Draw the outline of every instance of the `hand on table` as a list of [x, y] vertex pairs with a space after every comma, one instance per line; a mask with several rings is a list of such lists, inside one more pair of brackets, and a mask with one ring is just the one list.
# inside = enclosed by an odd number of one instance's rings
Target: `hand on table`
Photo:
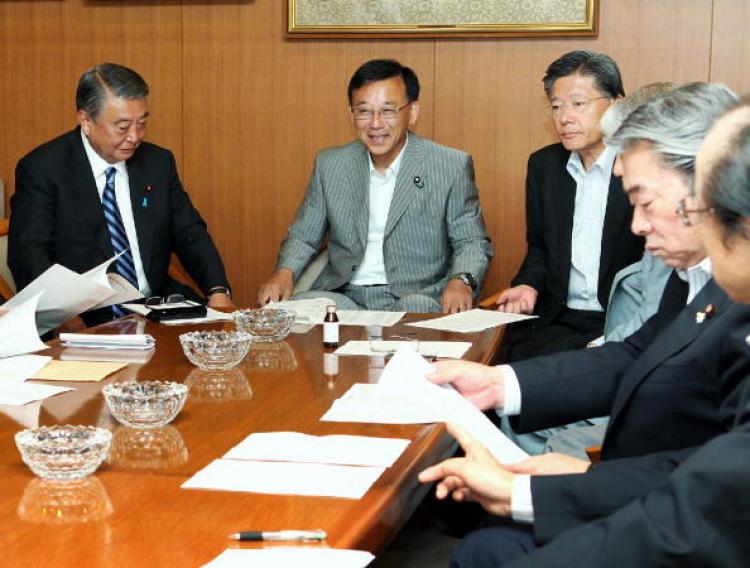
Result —
[[588, 460], [584, 460], [560, 453], [548, 453], [530, 457], [520, 462], [512, 464], [507, 464], [505, 467], [510, 471], [517, 474], [540, 475], [559, 475], [579, 473], [585, 473], [591, 464]]
[[498, 462], [483, 445], [457, 426], [449, 423], [447, 427], [448, 431], [459, 443], [465, 452], [465, 457], [448, 459], [419, 473], [419, 480], [424, 483], [436, 481], [436, 497], [441, 500], [450, 495], [456, 501], [476, 501], [488, 512], [496, 515], [509, 516], [511, 512], [510, 506], [512, 485], [514, 475]]
[[291, 297], [293, 291], [294, 283], [293, 272], [289, 269], [285, 268], [281, 268], [274, 273], [271, 278], [261, 285], [257, 298], [260, 305], [264, 305], [272, 301], [278, 301], [285, 300]]
[[459, 279], [452, 279], [447, 282], [441, 297], [441, 307], [443, 313], [456, 313], [469, 310], [473, 307], [473, 297], [471, 287], [467, 285]]
[[463, 361], [438, 361], [433, 364], [435, 371], [427, 375], [427, 379], [438, 385], [450, 384], [464, 397], [481, 410], [485, 410], [502, 407], [504, 403], [504, 383], [501, 371], [497, 368], [473, 362]]
[[503, 312], [525, 314], [532, 314], [534, 310], [539, 291], [527, 285], [520, 285], [503, 290], [497, 300], [497, 310]]

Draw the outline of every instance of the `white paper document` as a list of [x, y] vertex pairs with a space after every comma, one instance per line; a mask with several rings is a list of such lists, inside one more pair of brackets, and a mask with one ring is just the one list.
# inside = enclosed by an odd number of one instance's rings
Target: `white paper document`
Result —
[[[528, 455], [503, 434], [484, 414], [452, 388], [437, 386], [425, 378], [434, 368], [419, 355], [406, 346], [396, 353], [381, 374], [379, 383], [375, 385], [355, 385], [333, 404], [331, 408], [320, 420], [327, 421], [366, 422], [384, 423], [383, 417], [387, 414], [393, 423], [408, 423], [416, 417], [415, 423], [428, 422], [423, 418], [434, 417], [430, 422], [454, 422], [485, 445], [500, 462], [512, 463], [526, 459]], [[403, 411], [403, 415], [398, 415], [399, 410]]]
[[83, 275], [74, 272], [58, 264], [53, 265], [4, 304], [4, 309], [15, 308], [39, 293], [44, 292], [37, 306], [37, 331], [41, 335], [80, 314], [91, 309], [108, 306], [118, 302], [125, 298], [132, 300], [143, 296], [127, 283], [123, 284], [117, 274], [106, 274], [106, 267], [114, 261], [113, 257]]
[[148, 350], [155, 348], [155, 341], [152, 335], [144, 334], [95, 334], [73, 333], [61, 333], [59, 338], [64, 346], [82, 348], [105, 349], [119, 349]]
[[431, 329], [464, 333], [470, 333], [483, 331], [483, 330], [524, 320], [536, 318], [537, 316], [499, 312], [494, 310], [474, 309], [433, 319], [405, 324], [410, 326]]
[[0, 405], [4, 405], [17, 406], [40, 400], [65, 392], [75, 390], [71, 388], [29, 383], [6, 383], [0, 380]]
[[[207, 307], [207, 314], [205, 317], [191, 318], [170, 320], [159, 322], [165, 325], [180, 325], [202, 323], [220, 322], [233, 320], [231, 313], [226, 313]], [[142, 304], [126, 303], [121, 306], [135, 313], [145, 317], [150, 312], [150, 308]]]
[[253, 433], [224, 455], [225, 459], [276, 461], [389, 467], [395, 462], [409, 444], [411, 440], [342, 435], [315, 436], [294, 432]]
[[[384, 354], [395, 353], [404, 343], [404, 341], [392, 340], [377, 340], [375, 341], [350, 341], [336, 350], [335, 355], [342, 355], [383, 356]], [[419, 354], [426, 357], [448, 358], [459, 359], [469, 350], [472, 344], [471, 342], [431, 341], [419, 341], [418, 346]]]
[[318, 546], [298, 546], [294, 547], [276, 547], [264, 549], [227, 549], [213, 560], [204, 566], [204, 568], [352, 568], [365, 568], [375, 559], [374, 555], [367, 551], [326, 548]]
[[[11, 309], [8, 313], [0, 316], [0, 358], [29, 353], [39, 351], [47, 347], [40, 339], [37, 331], [35, 314], [38, 302], [43, 293], [39, 292], [24, 302]], [[7, 310], [7, 303], [3, 308]]]
[[205, 489], [256, 493], [335, 497], [354, 499], [361, 498], [386, 469], [382, 467], [368, 467], [319, 464], [216, 459], [180, 486], [186, 489]]
[[[313, 299], [289, 300], [270, 303], [265, 307], [289, 309], [296, 313], [296, 322], [309, 323], [315, 325], [322, 324], [326, 311], [326, 306], [335, 304], [334, 300], [323, 298], [315, 298]], [[400, 321], [404, 317], [405, 312], [362, 310], [339, 310], [337, 313], [340, 325], [357, 326], [365, 326], [376, 325], [384, 327], [391, 327]]]
[[11, 382], [18, 383], [22, 383], [34, 375], [51, 361], [52, 357], [48, 356], [34, 355], [21, 355], [12, 357], [0, 359], [0, 384], [7, 384]]

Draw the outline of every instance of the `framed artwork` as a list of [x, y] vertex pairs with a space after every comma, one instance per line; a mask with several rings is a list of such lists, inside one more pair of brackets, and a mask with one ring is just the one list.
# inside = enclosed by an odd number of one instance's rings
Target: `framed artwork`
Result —
[[288, 0], [287, 38], [349, 37], [384, 37], [388, 38], [409, 37], [478, 37], [581, 36], [597, 36], [599, 0]]

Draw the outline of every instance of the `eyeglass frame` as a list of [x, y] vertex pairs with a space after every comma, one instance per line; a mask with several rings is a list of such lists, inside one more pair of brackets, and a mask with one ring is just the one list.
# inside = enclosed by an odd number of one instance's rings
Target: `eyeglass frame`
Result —
[[[366, 109], [350, 107], [350, 111], [354, 120], [358, 122], [367, 122], [372, 121], [376, 114], [384, 121], [391, 121], [396, 119], [405, 108], [411, 105], [415, 101], [411, 101], [398, 108], [372, 109]], [[357, 110], [371, 113], [366, 117], [358, 117], [354, 114]], [[394, 116], [387, 117], [383, 115], [383, 112], [394, 112]]]
[[[603, 95], [590, 99], [565, 102], [559, 104], [558, 109], [554, 103], [545, 107], [548, 114], [553, 118], [558, 118], [564, 110], [568, 110], [577, 115], [583, 114], [590, 106], [595, 101], [603, 99], [611, 99], [614, 97], [607, 95]], [[579, 105], [578, 109], [573, 105]]]
[[694, 225], [689, 216], [691, 214], [696, 214], [713, 213], [714, 208], [710, 207], [704, 207], [688, 208], [686, 203], [688, 198], [695, 198], [695, 195], [689, 195], [682, 198], [678, 201], [678, 205], [676, 209], [676, 212], [684, 226], [690, 227]]
[[157, 296], [150, 296], [144, 300], [144, 305], [151, 308], [161, 306], [165, 304], [176, 304], [181, 303], [186, 301], [184, 295], [178, 293], [176, 294], [171, 294], [165, 297]]

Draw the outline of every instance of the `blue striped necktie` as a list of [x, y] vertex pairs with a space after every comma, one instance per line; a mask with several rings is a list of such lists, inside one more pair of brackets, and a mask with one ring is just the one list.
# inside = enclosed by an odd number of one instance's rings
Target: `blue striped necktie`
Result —
[[[116, 271], [133, 285], [137, 290], [138, 282], [133, 258], [129, 243], [115, 195], [115, 176], [117, 172], [116, 168], [110, 167], [105, 171], [106, 179], [102, 201], [104, 214], [109, 231], [111, 244], [115, 255], [121, 254], [115, 261]], [[119, 317], [127, 313], [118, 306], [112, 306], [114, 314]]]

